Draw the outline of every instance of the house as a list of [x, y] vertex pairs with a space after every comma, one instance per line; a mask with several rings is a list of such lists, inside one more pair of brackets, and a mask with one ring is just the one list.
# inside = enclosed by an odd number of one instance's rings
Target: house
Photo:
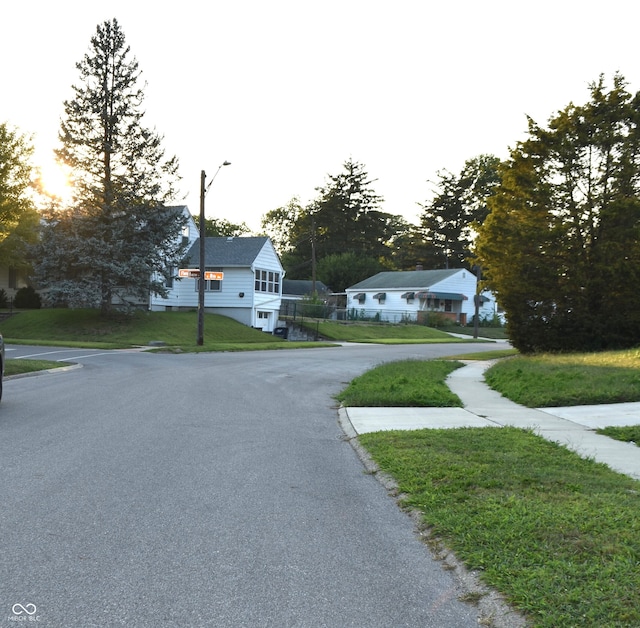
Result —
[[[475, 313], [476, 276], [467, 269], [444, 269], [436, 270], [392, 271], [382, 272], [347, 288], [347, 313], [350, 318], [375, 318], [392, 322], [428, 320], [429, 313], [438, 313], [463, 325], [471, 321]], [[493, 317], [496, 312], [495, 296], [485, 291], [480, 297], [479, 319]]]
[[[282, 294], [283, 268], [269, 237], [207, 237], [205, 241], [205, 270], [223, 273], [221, 279], [205, 280], [205, 295], [204, 306], [205, 312], [225, 315], [249, 326], [272, 332], [277, 324]], [[167, 297], [152, 295], [150, 299], [150, 310], [163, 311], [197, 309], [199, 296], [199, 278], [181, 277], [175, 272], [175, 277], [167, 282], [168, 293]], [[182, 233], [185, 245], [189, 247], [185, 260], [185, 268], [200, 269], [200, 244], [198, 230], [191, 216]]]
[[28, 279], [24, 270], [19, 270], [13, 267], [2, 266], [0, 269], [0, 289], [4, 290], [6, 296], [9, 301], [13, 301], [18, 289], [29, 286]]

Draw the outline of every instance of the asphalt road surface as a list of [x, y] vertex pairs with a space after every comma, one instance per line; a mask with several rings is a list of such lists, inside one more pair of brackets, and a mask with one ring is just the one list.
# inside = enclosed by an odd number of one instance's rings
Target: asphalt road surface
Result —
[[486, 345], [355, 346], [285, 351], [169, 355], [132, 351], [101, 351], [9, 347], [7, 358], [26, 356], [78, 362], [83, 368], [6, 381], [0, 412], [0, 625], [81, 626], [354, 627], [477, 627], [477, 608], [458, 600], [461, 592], [454, 575], [442, 567], [416, 537], [412, 522], [362, 464], [339, 428], [334, 395], [352, 378], [382, 361], [486, 350]]

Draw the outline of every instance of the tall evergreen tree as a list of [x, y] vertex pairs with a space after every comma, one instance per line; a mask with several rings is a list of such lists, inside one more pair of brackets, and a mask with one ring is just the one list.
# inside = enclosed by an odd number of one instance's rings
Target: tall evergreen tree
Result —
[[468, 266], [476, 226], [482, 223], [488, 214], [487, 199], [492, 193], [499, 180], [497, 168], [500, 160], [492, 155], [481, 155], [467, 161], [458, 176], [446, 171], [438, 171], [437, 193], [432, 201], [422, 206], [424, 210], [421, 219], [421, 226], [423, 231], [428, 259], [423, 261], [431, 268], [458, 268]]
[[480, 230], [476, 248], [490, 287], [495, 291], [506, 313], [512, 342], [522, 351], [577, 350], [637, 346], [640, 342], [640, 162], [640, 94], [628, 93], [623, 76], [615, 75], [612, 89], [607, 90], [602, 77], [590, 86], [591, 100], [582, 106], [570, 105], [549, 119], [548, 128], [542, 128], [530, 119], [528, 139], [516, 145], [508, 162], [501, 166], [502, 182], [489, 202], [491, 212]]
[[336, 175], [330, 175], [326, 185], [317, 189], [319, 195], [313, 202], [298, 213], [290, 232], [291, 249], [286, 256], [288, 276], [302, 278], [310, 276], [313, 259], [319, 260], [335, 254], [353, 253], [364, 257], [378, 259], [389, 258], [391, 254], [390, 242], [400, 229], [404, 229], [406, 223], [399, 217], [382, 211], [382, 197], [375, 193], [364, 166], [350, 159], [343, 164], [343, 171]]
[[142, 125], [144, 92], [139, 85], [140, 71], [116, 19], [98, 25], [87, 53], [78, 64], [80, 83], [73, 86], [74, 97], [64, 103], [64, 114], [59, 135], [61, 146], [56, 152], [58, 158], [70, 168], [74, 190], [74, 200], [71, 209], [49, 213], [38, 253], [37, 279], [53, 302], [100, 307], [103, 313], [109, 312], [115, 301], [125, 302], [147, 299], [150, 292], [166, 294], [162, 275], [169, 268], [178, 266], [182, 253], [179, 235], [185, 220], [177, 210], [165, 206], [174, 198], [177, 181], [177, 159], [165, 157], [161, 136]]

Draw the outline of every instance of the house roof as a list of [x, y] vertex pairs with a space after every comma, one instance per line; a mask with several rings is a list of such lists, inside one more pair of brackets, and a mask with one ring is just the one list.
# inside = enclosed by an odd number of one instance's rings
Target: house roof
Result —
[[[284, 279], [282, 283], [282, 290], [283, 294], [286, 294], [299, 296], [310, 295], [313, 291], [313, 282], [310, 280], [296, 280]], [[316, 292], [320, 293], [324, 293], [328, 292], [328, 288], [322, 281], [316, 281]]]
[[[250, 267], [268, 240], [266, 236], [246, 237], [205, 237], [205, 266], [210, 267]], [[196, 266], [200, 265], [200, 242], [199, 238], [194, 241], [186, 256], [189, 265]]]
[[463, 269], [456, 269], [426, 270], [402, 271], [389, 271], [381, 272], [358, 283], [348, 288], [348, 290], [367, 290], [390, 289], [417, 290], [424, 290], [458, 273]]

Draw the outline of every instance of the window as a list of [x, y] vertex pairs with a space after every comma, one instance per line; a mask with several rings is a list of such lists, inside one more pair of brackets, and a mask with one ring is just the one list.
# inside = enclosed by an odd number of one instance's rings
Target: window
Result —
[[[206, 280], [204, 288], [205, 292], [208, 291], [221, 291], [221, 280]], [[204, 272], [211, 271], [222, 272], [222, 267], [206, 267]], [[197, 293], [199, 290], [199, 284], [200, 280], [198, 278], [195, 283], [195, 289]]]
[[449, 299], [445, 299], [444, 302], [444, 310], [447, 312], [452, 312], [453, 310], [453, 301]]
[[174, 276], [176, 273], [176, 269], [174, 268], [168, 268], [166, 269], [165, 280], [165, 287], [172, 289], [174, 285]]
[[279, 294], [280, 292], [280, 273], [276, 271], [256, 270], [255, 273], [255, 291], [260, 292], [265, 292]]

